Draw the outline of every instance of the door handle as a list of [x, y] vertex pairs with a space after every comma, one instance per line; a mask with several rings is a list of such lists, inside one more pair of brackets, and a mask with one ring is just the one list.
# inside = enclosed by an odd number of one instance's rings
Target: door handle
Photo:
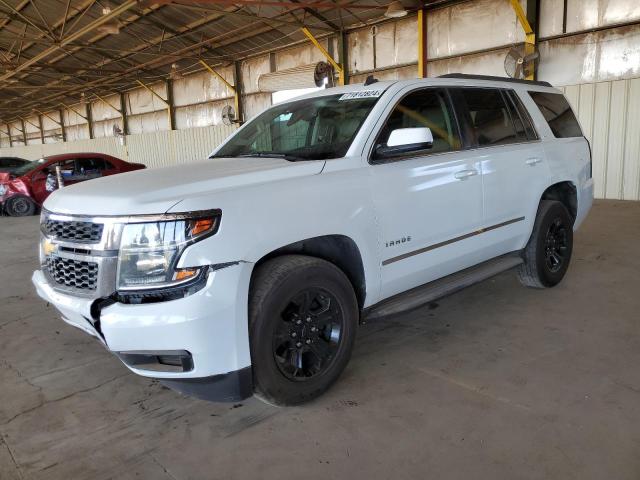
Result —
[[465, 170], [462, 170], [455, 173], [454, 176], [455, 178], [460, 180], [464, 180], [470, 177], [474, 176], [478, 174], [478, 171], [474, 169], [469, 169]]
[[530, 166], [534, 166], [542, 161], [542, 159], [540, 158], [535, 157], [533, 158], [529, 158], [526, 160], [526, 164]]

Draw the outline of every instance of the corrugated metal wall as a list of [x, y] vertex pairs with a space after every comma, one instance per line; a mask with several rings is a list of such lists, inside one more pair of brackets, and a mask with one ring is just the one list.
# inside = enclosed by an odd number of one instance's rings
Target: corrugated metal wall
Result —
[[128, 161], [143, 163], [150, 167], [158, 167], [176, 164], [180, 164], [206, 158], [209, 153], [237, 128], [233, 126], [218, 125], [209, 127], [193, 128], [187, 130], [165, 131], [126, 136], [123, 145], [119, 139], [112, 137], [79, 140], [75, 141], [41, 145], [18, 146], [11, 148], [0, 148], [0, 156], [7, 155], [12, 155], [30, 159], [37, 159], [43, 156], [63, 153], [82, 152], [99, 152], [109, 154]]
[[595, 197], [600, 198], [631, 200], [640, 200], [640, 78], [578, 85], [563, 87], [565, 93], [577, 114], [585, 135], [591, 141], [593, 160], [593, 174], [595, 186]]

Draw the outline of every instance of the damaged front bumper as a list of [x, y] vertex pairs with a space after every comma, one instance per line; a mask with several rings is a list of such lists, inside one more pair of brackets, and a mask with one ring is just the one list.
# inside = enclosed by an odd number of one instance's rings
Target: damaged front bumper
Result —
[[204, 288], [186, 297], [162, 302], [139, 304], [129, 304], [73, 296], [55, 289], [40, 270], [34, 272], [32, 280], [40, 297], [57, 308], [65, 322], [95, 337], [136, 374], [157, 379], [171, 388], [192, 396], [214, 401], [235, 401], [252, 395], [251, 368], [246, 304], [252, 265], [241, 263], [209, 273]]

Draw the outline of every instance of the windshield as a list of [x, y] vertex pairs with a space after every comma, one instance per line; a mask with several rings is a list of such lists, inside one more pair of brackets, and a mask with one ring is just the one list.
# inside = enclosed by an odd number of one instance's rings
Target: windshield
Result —
[[309, 98], [278, 105], [264, 112], [249, 123], [212, 157], [220, 157], [259, 156], [284, 158], [290, 160], [313, 160], [343, 157], [347, 151], [362, 124], [383, 91], [377, 90]]
[[40, 159], [36, 161], [30, 161], [12, 170], [12, 174], [16, 176], [21, 176], [31, 172], [41, 165], [46, 160]]

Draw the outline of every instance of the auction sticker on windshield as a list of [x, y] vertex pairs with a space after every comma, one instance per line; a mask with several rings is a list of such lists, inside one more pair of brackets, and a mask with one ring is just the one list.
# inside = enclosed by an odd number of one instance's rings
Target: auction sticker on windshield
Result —
[[348, 100], [364, 98], [376, 98], [381, 96], [384, 92], [384, 90], [365, 90], [363, 91], [351, 92], [343, 94], [339, 99], [340, 101], [344, 100]]

